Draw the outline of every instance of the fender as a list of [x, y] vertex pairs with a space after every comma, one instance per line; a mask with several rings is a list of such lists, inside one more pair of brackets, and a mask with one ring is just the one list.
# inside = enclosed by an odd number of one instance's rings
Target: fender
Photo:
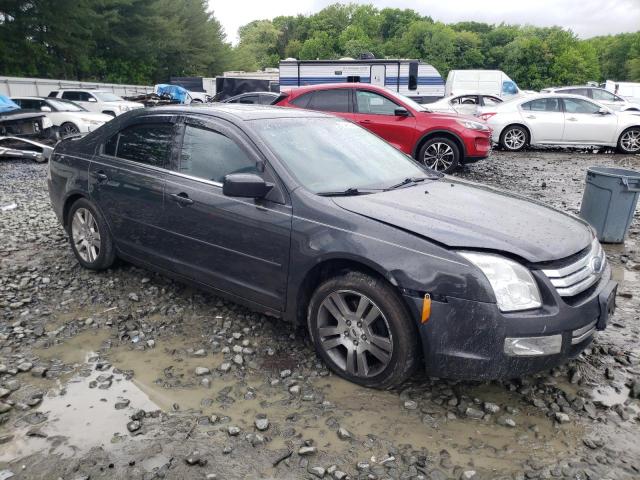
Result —
[[461, 137], [456, 133], [450, 130], [437, 129], [435, 130], [431, 130], [424, 133], [419, 137], [414, 146], [412, 150], [412, 157], [415, 159], [418, 152], [418, 145], [420, 145], [425, 138], [434, 134], [442, 133], [453, 136], [457, 139], [459, 143], [462, 147], [462, 158], [466, 157], [467, 153], [465, 144]]

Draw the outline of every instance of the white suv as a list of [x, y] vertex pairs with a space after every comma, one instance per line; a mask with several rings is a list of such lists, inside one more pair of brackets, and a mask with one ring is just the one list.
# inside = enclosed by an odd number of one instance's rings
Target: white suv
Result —
[[70, 88], [50, 92], [48, 97], [53, 98], [59, 98], [72, 101], [93, 112], [102, 113], [115, 117], [125, 112], [139, 108], [144, 108], [144, 105], [140, 103], [127, 101], [111, 92], [95, 89], [82, 89]]
[[571, 87], [549, 88], [541, 90], [541, 93], [552, 93], [578, 95], [586, 97], [617, 111], [621, 111], [640, 112], [640, 105], [636, 103], [630, 102], [625, 99], [602, 88], [587, 86], [569, 86]]

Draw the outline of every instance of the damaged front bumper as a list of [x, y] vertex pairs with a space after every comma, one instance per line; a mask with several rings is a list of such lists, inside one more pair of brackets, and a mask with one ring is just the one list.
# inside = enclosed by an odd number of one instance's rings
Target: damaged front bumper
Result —
[[[580, 354], [592, 341], [595, 331], [604, 329], [614, 308], [617, 283], [611, 280], [611, 271], [608, 267], [589, 295], [573, 305], [568, 304], [559, 295], [549, 295], [541, 308], [534, 310], [510, 313], [502, 313], [495, 304], [448, 297], [445, 301], [431, 303], [431, 315], [425, 324], [418, 322], [427, 374], [436, 377], [475, 380], [508, 379], [552, 368]], [[405, 295], [405, 299], [412, 311], [414, 318], [420, 319], [423, 299]]]
[[49, 160], [53, 151], [53, 147], [30, 139], [14, 137], [0, 137], [0, 158], [11, 158], [30, 159], [39, 162], [45, 162]]

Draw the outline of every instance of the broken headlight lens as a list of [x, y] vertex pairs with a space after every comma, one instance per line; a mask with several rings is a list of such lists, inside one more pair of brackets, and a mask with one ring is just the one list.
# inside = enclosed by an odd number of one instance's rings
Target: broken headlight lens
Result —
[[529, 270], [520, 264], [504, 257], [498, 255], [472, 252], [458, 252], [465, 258], [478, 267], [489, 281], [493, 289], [500, 311], [507, 312], [539, 308], [542, 304], [539, 290], [535, 281]]

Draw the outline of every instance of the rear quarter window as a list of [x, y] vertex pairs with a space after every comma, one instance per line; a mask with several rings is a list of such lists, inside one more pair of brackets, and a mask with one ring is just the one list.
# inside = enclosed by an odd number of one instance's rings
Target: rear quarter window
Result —
[[301, 95], [290, 101], [290, 103], [298, 107], [303, 108], [308, 108], [309, 103], [313, 95], [313, 93], [308, 93]]

